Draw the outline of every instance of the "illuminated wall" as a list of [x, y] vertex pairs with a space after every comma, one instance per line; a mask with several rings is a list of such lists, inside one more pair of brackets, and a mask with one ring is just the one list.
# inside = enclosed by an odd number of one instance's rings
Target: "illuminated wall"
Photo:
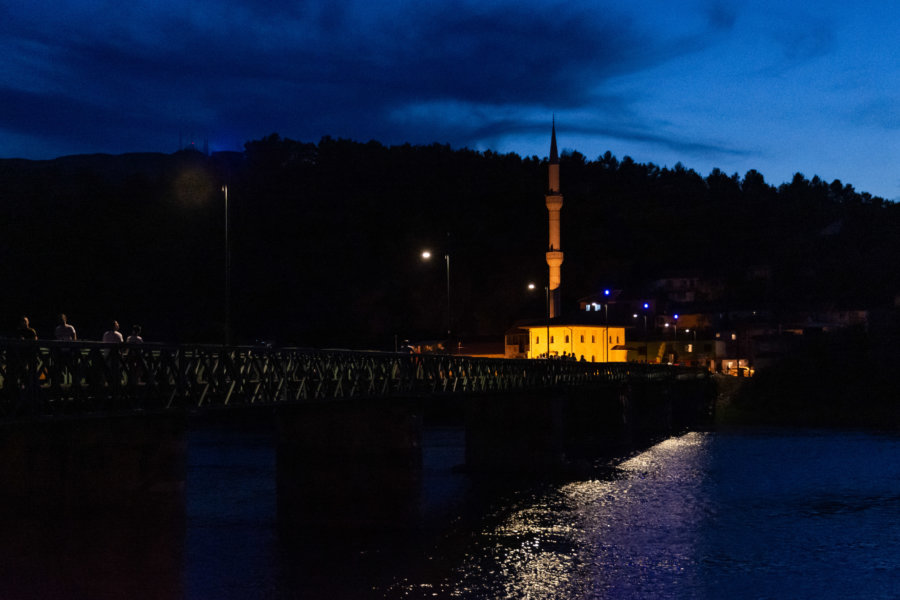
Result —
[[[549, 356], [556, 358], [573, 356], [578, 360], [583, 356], [586, 362], [626, 362], [627, 350], [614, 348], [623, 348], [625, 343], [625, 327], [584, 326], [574, 325], [570, 326], [552, 325], [549, 329]], [[548, 328], [544, 326], [530, 326], [529, 331], [529, 345], [528, 358], [540, 358], [548, 352]]]

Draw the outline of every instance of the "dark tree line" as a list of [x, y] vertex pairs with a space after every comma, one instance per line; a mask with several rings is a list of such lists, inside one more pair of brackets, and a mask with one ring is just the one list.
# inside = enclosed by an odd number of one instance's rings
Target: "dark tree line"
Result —
[[[50, 336], [55, 313], [67, 312], [83, 338], [98, 339], [108, 319], [144, 325], [147, 339], [221, 342], [224, 328], [225, 234], [223, 185], [229, 186], [232, 326], [237, 341], [267, 340], [283, 344], [392, 348], [394, 339], [440, 337], [446, 324], [445, 252], [450, 254], [452, 330], [463, 335], [499, 335], [517, 318], [543, 314], [544, 297], [525, 290], [529, 280], [542, 287], [546, 274], [547, 216], [543, 196], [547, 183], [547, 160], [444, 146], [391, 146], [325, 138], [315, 145], [273, 136], [247, 143], [243, 153], [195, 153], [76, 156], [47, 161], [0, 160], [0, 199], [5, 217], [0, 223], [2, 293], [0, 311], [10, 332], [20, 315], [27, 314], [42, 336]], [[724, 277], [737, 300], [785, 307], [802, 303], [860, 307], [888, 304], [900, 287], [900, 210], [895, 204], [856, 191], [849, 185], [796, 175], [792, 181], [774, 188], [756, 171], [731, 176], [716, 170], [704, 177], [680, 164], [668, 169], [606, 154], [593, 161], [576, 152], [561, 156], [564, 300], [570, 303], [605, 286], [637, 286], [679, 268]], [[764, 291], [745, 285], [744, 274], [753, 265], [769, 265], [773, 278]], [[437, 255], [428, 263], [419, 257], [426, 246]]]

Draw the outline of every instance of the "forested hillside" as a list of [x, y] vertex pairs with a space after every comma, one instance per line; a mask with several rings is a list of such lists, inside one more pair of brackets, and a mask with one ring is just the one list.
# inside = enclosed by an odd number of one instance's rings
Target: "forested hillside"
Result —
[[[466, 335], [500, 334], [517, 318], [543, 314], [543, 293], [529, 294], [525, 284], [546, 279], [547, 216], [543, 196], [547, 182], [547, 160], [430, 146], [387, 146], [326, 138], [313, 145], [273, 136], [246, 144], [245, 152], [206, 156], [196, 153], [69, 156], [50, 161], [0, 160], [0, 249], [2, 253], [0, 311], [8, 333], [26, 313], [43, 337], [50, 337], [55, 313], [66, 312], [84, 339], [98, 339], [108, 319], [143, 324], [148, 341], [222, 341], [225, 269], [223, 184], [228, 186], [233, 330], [237, 341], [267, 340], [282, 344], [392, 349], [395, 335], [410, 339], [441, 336], [446, 320], [445, 251], [450, 253], [453, 330]], [[563, 275], [564, 302], [573, 307], [575, 300], [606, 286], [634, 286], [678, 268], [725, 276], [733, 299], [779, 306], [818, 303], [857, 307], [886, 305], [900, 289], [900, 214], [897, 205], [856, 191], [849, 185], [796, 175], [792, 182], [773, 188], [759, 173], [701, 175], [680, 165], [667, 169], [609, 155], [592, 160], [576, 153], [561, 156]], [[763, 297], [742, 288], [743, 274], [752, 265], [770, 265], [774, 279]], [[419, 252], [429, 246], [438, 259], [422, 262]]]

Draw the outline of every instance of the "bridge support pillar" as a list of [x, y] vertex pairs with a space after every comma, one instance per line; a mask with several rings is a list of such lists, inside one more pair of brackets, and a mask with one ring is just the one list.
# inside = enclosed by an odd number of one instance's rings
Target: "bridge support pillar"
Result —
[[150, 506], [164, 510], [183, 511], [186, 468], [185, 416], [144, 414], [123, 416], [89, 416], [0, 424], [0, 503], [40, 514], [88, 513], [127, 510], [136, 506]]
[[628, 409], [628, 417], [631, 423], [631, 431], [636, 442], [640, 443], [676, 433], [681, 431], [709, 426], [712, 422], [712, 412], [715, 400], [715, 382], [710, 378], [695, 378], [697, 379], [657, 381], [637, 381], [627, 385]]
[[187, 469], [184, 416], [146, 414], [131, 416], [89, 416], [67, 419], [58, 418], [0, 424], [0, 598], [38, 597], [133, 598], [176, 598], [184, 595], [181, 579], [185, 523], [184, 486]]
[[629, 416], [633, 441], [637, 444], [642, 445], [648, 441], [654, 440], [671, 434], [673, 430], [672, 414], [673, 410], [672, 397], [669, 382], [658, 382], [636, 381], [630, 384], [627, 391]]
[[626, 385], [616, 382], [608, 382], [577, 387], [567, 390], [568, 401], [565, 416], [567, 455], [572, 459], [590, 459], [605, 456], [618, 455], [631, 447], [631, 423], [629, 412], [629, 391]]
[[417, 507], [420, 494], [422, 455], [422, 410], [420, 402], [406, 399], [364, 399], [279, 408], [278, 417], [277, 468], [278, 517], [282, 526], [310, 529], [344, 527], [352, 529], [402, 525]]
[[564, 411], [566, 400], [563, 390], [547, 389], [543, 390], [530, 390], [519, 393], [486, 394], [472, 395], [466, 399], [466, 466], [473, 471], [535, 473], [554, 471], [566, 463], [564, 443]]

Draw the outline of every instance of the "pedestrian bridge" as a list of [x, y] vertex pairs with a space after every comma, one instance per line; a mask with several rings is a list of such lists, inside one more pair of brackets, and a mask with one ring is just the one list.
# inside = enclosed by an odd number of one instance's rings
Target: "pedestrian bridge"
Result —
[[240, 425], [250, 412], [271, 427], [277, 451], [277, 487], [279, 520], [312, 526], [337, 513], [342, 523], [378, 523], [392, 520], [395, 511], [419, 497], [423, 430], [441, 419], [465, 431], [465, 468], [475, 473], [557, 474], [600, 455], [624, 451], [646, 439], [709, 423], [716, 384], [704, 369], [655, 365], [534, 360], [483, 359], [452, 355], [427, 355], [293, 348], [107, 344], [94, 342], [0, 341], [0, 503], [9, 515], [29, 511], [47, 515], [113, 510], [128, 506], [183, 511], [187, 452], [186, 434], [191, 422], [212, 415]]
[[0, 418], [7, 419], [100, 412], [138, 410], [200, 410], [212, 408], [322, 402], [342, 399], [509, 392], [600, 383], [657, 382], [707, 378], [710, 374], [705, 369], [629, 363], [591, 363], [557, 360], [516, 360], [475, 358], [453, 355], [422, 355], [359, 351], [245, 346], [134, 344], [112, 344], [90, 342], [20, 341], [0, 341]]

